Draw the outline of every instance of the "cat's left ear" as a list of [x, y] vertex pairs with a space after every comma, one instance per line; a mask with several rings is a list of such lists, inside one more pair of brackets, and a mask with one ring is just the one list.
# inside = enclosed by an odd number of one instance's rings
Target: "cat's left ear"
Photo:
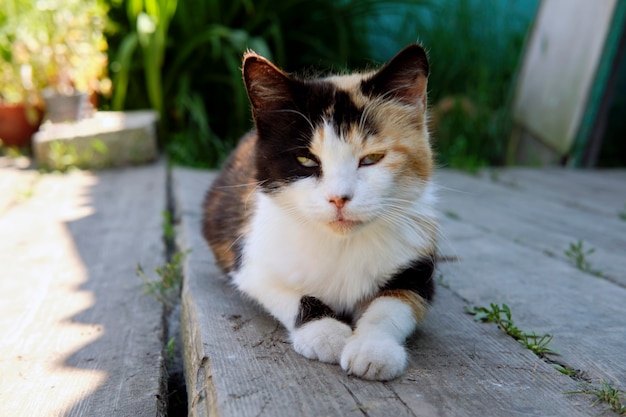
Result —
[[417, 107], [422, 111], [426, 110], [427, 92], [427, 80], [429, 73], [429, 64], [426, 52], [422, 46], [418, 44], [412, 44], [402, 50], [369, 79], [363, 82], [362, 88], [365, 93], [383, 97], [388, 97], [398, 99], [403, 102]]

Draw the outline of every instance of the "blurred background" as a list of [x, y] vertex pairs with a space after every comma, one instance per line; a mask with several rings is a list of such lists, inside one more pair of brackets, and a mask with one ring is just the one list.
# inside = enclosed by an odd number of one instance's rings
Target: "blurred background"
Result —
[[[511, 164], [568, 164], [578, 166], [626, 166], [626, 61], [623, 54], [625, 2], [617, 0], [588, 1], [548, 0], [61, 0], [2, 0], [0, 7], [0, 107], [22, 106], [28, 124], [38, 124], [54, 98], [80, 96], [94, 109], [109, 111], [153, 109], [159, 114], [159, 144], [173, 164], [211, 168], [218, 166], [252, 122], [240, 71], [242, 53], [249, 48], [268, 57], [289, 72], [308, 73], [372, 68], [388, 59], [408, 43], [419, 41], [427, 48], [432, 63], [428, 97], [439, 165], [473, 171], [485, 166]], [[600, 24], [602, 37], [580, 59], [591, 63], [582, 78], [560, 76], [559, 63], [568, 61], [563, 55], [581, 49], [572, 37], [587, 37], [578, 20], [588, 19], [595, 33]], [[562, 133], [544, 128], [529, 108], [546, 116], [548, 123], [574, 127]], [[582, 1], [603, 12], [595, 20], [582, 8], [576, 12], [576, 4]], [[586, 86], [578, 96], [558, 96], [575, 84]], [[554, 94], [550, 89], [554, 73], [565, 82]], [[1, 130], [17, 117], [0, 115], [0, 139], [4, 139]], [[547, 56], [537, 62], [528, 60], [534, 51]], [[545, 28], [565, 28], [556, 34], [541, 31]], [[579, 104], [569, 112], [563, 102]], [[560, 108], [570, 113], [560, 118]]]

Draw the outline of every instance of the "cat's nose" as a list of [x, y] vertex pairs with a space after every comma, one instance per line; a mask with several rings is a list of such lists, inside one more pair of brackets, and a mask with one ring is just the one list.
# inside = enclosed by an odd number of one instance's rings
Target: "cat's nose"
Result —
[[339, 209], [343, 208], [347, 202], [351, 200], [352, 196], [348, 195], [344, 195], [340, 196], [333, 196], [329, 197], [328, 201]]

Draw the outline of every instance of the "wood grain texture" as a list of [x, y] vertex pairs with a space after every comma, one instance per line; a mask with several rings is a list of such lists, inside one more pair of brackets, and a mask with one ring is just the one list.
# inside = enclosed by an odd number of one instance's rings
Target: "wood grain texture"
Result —
[[[466, 270], [478, 266], [465, 260], [445, 266], [443, 280], [451, 287], [440, 286], [432, 310], [417, 332], [408, 342], [410, 361], [408, 372], [399, 379], [389, 382], [370, 382], [347, 376], [339, 367], [305, 359], [292, 351], [285, 329], [250, 301], [243, 299], [216, 267], [213, 257], [200, 233], [202, 199], [214, 176], [211, 172], [176, 168], [173, 172], [173, 190], [180, 219], [179, 242], [192, 251], [186, 260], [182, 312], [182, 324], [187, 385], [191, 416], [492, 416], [515, 415], [550, 416], [592, 416], [598, 413], [584, 397], [563, 394], [578, 389], [577, 382], [560, 373], [492, 325], [477, 323], [463, 311], [467, 304], [464, 289], [472, 287], [477, 294], [487, 297], [491, 281], [483, 281]], [[450, 242], [458, 254], [465, 255], [464, 245], [483, 247], [492, 233], [470, 224], [448, 220], [445, 225]], [[500, 262], [495, 258], [481, 269], [483, 274], [494, 279], [506, 271], [519, 283], [515, 289], [522, 287], [526, 277], [515, 273], [514, 252]], [[523, 325], [530, 324], [527, 320], [533, 309], [533, 292], [521, 292], [516, 307]], [[546, 258], [551, 262], [572, 269], [557, 258]], [[558, 325], [565, 326], [564, 318], [559, 316]], [[472, 279], [457, 290], [455, 286]], [[483, 197], [483, 202], [487, 207], [490, 203]]]
[[[557, 170], [538, 171], [517, 169], [501, 171], [495, 183], [490, 175], [475, 177], [452, 171], [440, 172], [439, 180], [442, 185], [442, 210], [455, 213], [455, 219], [444, 219], [444, 230], [454, 254], [462, 260], [457, 264], [442, 265], [441, 271], [454, 292], [472, 304], [506, 303], [511, 307], [516, 324], [523, 330], [554, 335], [551, 346], [559, 352], [558, 361], [577, 369], [596, 382], [601, 378], [626, 388], [626, 257], [626, 222], [619, 219], [617, 212], [626, 199], [626, 171], [592, 172]], [[596, 252], [587, 257], [592, 267], [609, 276], [604, 278], [578, 270], [564, 252], [571, 242], [584, 241], [584, 248], [595, 248]]]
[[[162, 393], [163, 374], [162, 339], [162, 306], [153, 297], [144, 294], [143, 283], [135, 275], [135, 267], [139, 261], [147, 272], [164, 262], [161, 225], [161, 214], [165, 206], [165, 167], [162, 163], [143, 167], [96, 173], [76, 172], [65, 175], [48, 174], [40, 177], [27, 197], [10, 204], [0, 216], [0, 328], [3, 336], [0, 342], [0, 416], [154, 416], [162, 413], [157, 396]], [[12, 178], [19, 178], [20, 174], [13, 171]], [[0, 177], [6, 175], [6, 170], [0, 170]]]

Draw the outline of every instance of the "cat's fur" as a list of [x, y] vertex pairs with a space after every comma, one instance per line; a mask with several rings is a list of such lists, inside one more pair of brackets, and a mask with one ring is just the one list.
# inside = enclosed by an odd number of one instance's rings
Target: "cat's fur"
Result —
[[421, 45], [410, 45], [377, 72], [301, 80], [287, 74], [253, 51], [244, 56], [243, 76], [252, 106], [256, 129], [244, 137], [208, 193], [204, 206], [204, 233], [221, 268], [231, 276], [235, 286], [262, 305], [288, 329], [295, 350], [308, 358], [339, 364], [347, 373], [368, 379], [389, 380], [402, 374], [408, 359], [403, 344], [424, 315], [434, 293], [433, 274], [435, 263], [437, 229], [431, 173], [433, 164], [427, 128], [426, 101], [428, 59]]

